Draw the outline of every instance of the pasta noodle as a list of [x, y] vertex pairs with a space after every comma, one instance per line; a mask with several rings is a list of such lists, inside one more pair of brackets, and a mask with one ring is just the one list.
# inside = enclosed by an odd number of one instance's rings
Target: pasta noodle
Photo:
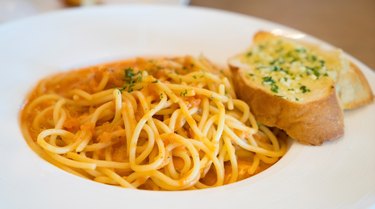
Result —
[[286, 152], [285, 134], [257, 123], [247, 104], [237, 99], [229, 78], [221, 70], [202, 57], [196, 58], [188, 56], [176, 58], [134, 59], [62, 73], [43, 79], [31, 92], [21, 113], [21, 128], [27, 142], [34, 151], [47, 161], [68, 172], [102, 183], [124, 187], [152, 190], [186, 190], [213, 187], [236, 182], [261, 172], [279, 160]]

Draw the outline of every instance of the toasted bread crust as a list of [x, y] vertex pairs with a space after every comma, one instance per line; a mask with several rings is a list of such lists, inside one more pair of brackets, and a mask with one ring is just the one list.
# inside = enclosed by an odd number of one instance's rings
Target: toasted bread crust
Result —
[[305, 144], [318, 145], [322, 144], [324, 141], [331, 140], [341, 137], [344, 133], [344, 129], [343, 114], [333, 85], [327, 87], [327, 94], [323, 97], [317, 100], [305, 103], [299, 103], [290, 101], [270, 93], [259, 87], [249, 82], [242, 70], [234, 66], [230, 66], [233, 76], [233, 82], [236, 90], [237, 96], [249, 104], [251, 111], [259, 122], [265, 125], [282, 129], [291, 137]]
[[338, 92], [338, 96], [340, 97], [343, 109], [353, 109], [369, 104], [374, 101], [374, 96], [372, 92], [371, 88], [367, 80], [360, 69], [354, 63], [350, 63], [350, 67], [347, 73], [341, 76], [337, 84], [341, 90]]
[[[303, 95], [302, 99], [292, 98], [297, 94], [293, 92], [290, 93], [285, 91], [285, 85], [283, 94], [276, 93], [278, 88], [274, 91], [259, 84], [259, 79], [264, 79], [265, 74], [260, 75], [264, 77], [257, 77], [257, 74], [252, 72], [255, 68], [250, 64], [244, 63], [239, 59], [253, 55], [244, 54], [240, 54], [230, 59], [229, 64], [232, 74], [232, 78], [235, 88], [237, 96], [248, 103], [257, 120], [265, 125], [282, 129], [291, 137], [303, 143], [314, 145], [318, 145], [328, 140], [336, 139], [344, 134], [343, 110], [357, 108], [373, 102], [374, 98], [371, 88], [362, 72], [357, 66], [346, 59], [341, 50], [337, 49], [325, 50], [317, 45], [300, 41], [290, 40], [297, 45], [301, 45], [318, 54], [323, 61], [323, 66], [331, 72], [325, 72], [328, 80], [310, 80], [315, 82], [308, 87], [313, 90], [310, 94]], [[280, 39], [289, 39], [285, 37], [281, 37], [265, 31], [258, 31], [253, 38], [253, 43], [259, 44], [265, 41], [270, 41]], [[257, 51], [250, 51], [257, 54]], [[252, 76], [251, 80], [247, 75]], [[270, 59], [266, 56], [265, 60]]]

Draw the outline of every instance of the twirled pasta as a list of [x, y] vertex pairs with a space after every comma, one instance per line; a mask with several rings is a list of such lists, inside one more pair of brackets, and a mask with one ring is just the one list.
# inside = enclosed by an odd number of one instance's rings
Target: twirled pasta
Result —
[[43, 79], [31, 93], [21, 113], [22, 132], [31, 148], [43, 158], [62, 169], [75, 174], [98, 182], [130, 188], [154, 190], [178, 190], [197, 189], [223, 185], [241, 180], [262, 171], [279, 160], [287, 150], [285, 140], [278, 139], [275, 135], [285, 138], [283, 133], [258, 124], [251, 113], [247, 104], [236, 98], [230, 81], [221, 70], [202, 57], [197, 58], [187, 57], [176, 58], [136, 59], [62, 73]]

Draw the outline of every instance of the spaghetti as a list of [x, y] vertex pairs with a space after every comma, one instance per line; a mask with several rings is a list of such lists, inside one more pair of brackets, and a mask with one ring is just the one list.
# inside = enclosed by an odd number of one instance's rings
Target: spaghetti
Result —
[[153, 190], [183, 190], [207, 188], [232, 183], [261, 172], [279, 160], [286, 151], [286, 144], [283, 133], [266, 127], [257, 123], [247, 104], [236, 98], [229, 79], [215, 66], [203, 57], [197, 58], [188, 56], [178, 58], [136, 59], [62, 73], [43, 79], [30, 94], [21, 114], [21, 128], [27, 142], [36, 153], [49, 162], [66, 171], [102, 183], [130, 188]]

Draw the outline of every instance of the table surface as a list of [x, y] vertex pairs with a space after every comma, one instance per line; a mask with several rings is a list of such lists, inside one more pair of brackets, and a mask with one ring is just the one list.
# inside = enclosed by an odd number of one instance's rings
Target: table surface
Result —
[[375, 71], [375, 0], [280, 0], [191, 0], [190, 5], [215, 8], [245, 14], [273, 21], [299, 30], [312, 35], [333, 45], [342, 49], [360, 60]]

